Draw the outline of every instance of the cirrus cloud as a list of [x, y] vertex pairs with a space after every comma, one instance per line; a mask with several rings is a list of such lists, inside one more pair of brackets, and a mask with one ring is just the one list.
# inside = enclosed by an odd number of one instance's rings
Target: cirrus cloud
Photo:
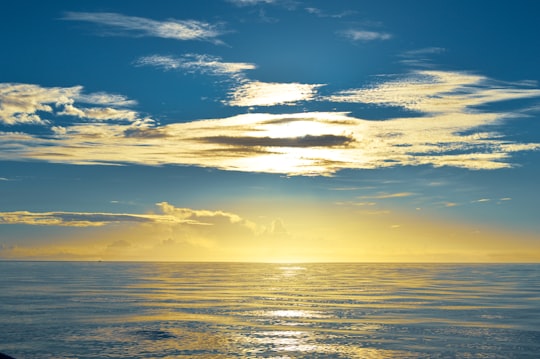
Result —
[[226, 75], [238, 78], [243, 78], [243, 71], [255, 69], [255, 65], [250, 63], [234, 62], [223, 62], [220, 57], [207, 55], [193, 54], [188, 54], [181, 57], [177, 57], [160, 55], [154, 55], [142, 57], [135, 61], [135, 66], [150, 66], [163, 69], [167, 71], [172, 70], [184, 70], [190, 72], [195, 72], [206, 73], [214, 75]]
[[430, 114], [447, 114], [456, 113], [465, 114], [473, 112], [480, 113], [480, 111], [473, 111], [474, 107], [496, 102], [527, 98], [540, 97], [540, 90], [528, 87], [517, 87], [513, 84], [500, 83], [483, 76], [464, 72], [442, 71], [415, 71], [406, 76], [397, 79], [379, 83], [367, 88], [353, 89], [340, 91], [326, 99], [333, 102], [368, 103], [378, 105], [401, 107], [408, 110], [422, 112]]
[[222, 43], [222, 41], [217, 39], [223, 33], [219, 25], [193, 20], [180, 20], [172, 19], [165, 21], [160, 21], [139, 17], [122, 15], [117, 13], [99, 12], [66, 12], [63, 19], [73, 21], [85, 21], [107, 26], [112, 30], [117, 30], [116, 34], [129, 34], [135, 36], [144, 36], [165, 38], [179, 40], [204, 40], [211, 41], [215, 43]]
[[392, 35], [388, 33], [382, 32], [372, 31], [353, 29], [349, 29], [337, 33], [350, 40], [355, 41], [364, 41], [387, 40], [391, 39]]

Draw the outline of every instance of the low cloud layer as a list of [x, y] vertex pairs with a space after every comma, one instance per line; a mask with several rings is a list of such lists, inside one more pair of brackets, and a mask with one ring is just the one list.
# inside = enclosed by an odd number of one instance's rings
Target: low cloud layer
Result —
[[[23, 224], [38, 226], [63, 226], [62, 230], [54, 229], [53, 236], [44, 227], [37, 242], [20, 242], [3, 235], [0, 241], [0, 259], [73, 260], [110, 260], [239, 261], [386, 261], [510, 261], [518, 258], [538, 261], [540, 250], [535, 236], [475, 228], [428, 220], [423, 216], [413, 217], [395, 213], [351, 210], [351, 204], [319, 207], [316, 203], [288, 203], [287, 208], [274, 209], [263, 206], [252, 207], [247, 210], [257, 223], [240, 214], [219, 210], [205, 210], [177, 207], [167, 202], [157, 203], [155, 213], [138, 214], [53, 212], [0, 212], [0, 225]], [[407, 193], [392, 193], [379, 198], [395, 198], [410, 195]], [[452, 237], [452, 241], [433, 241], [440, 236]], [[377, 237], [377, 241], [363, 240]]]
[[178, 225], [214, 225], [220, 222], [237, 223], [241, 223], [249, 227], [256, 228], [254, 225], [235, 214], [222, 211], [198, 210], [186, 208], [178, 208], [166, 202], [156, 203], [157, 213], [141, 214], [117, 213], [64, 212], [36, 212], [22, 211], [0, 212], [0, 224], [19, 224], [49, 226], [78, 227], [98, 227], [116, 223], [140, 223]]

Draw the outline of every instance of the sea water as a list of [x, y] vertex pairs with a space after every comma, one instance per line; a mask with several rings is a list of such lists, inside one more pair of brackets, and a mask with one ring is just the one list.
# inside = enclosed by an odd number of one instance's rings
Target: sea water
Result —
[[94, 262], [0, 262], [0, 351], [19, 359], [46, 358], [540, 358], [540, 265], [428, 264], [263, 264], [237, 263], [116, 263]]

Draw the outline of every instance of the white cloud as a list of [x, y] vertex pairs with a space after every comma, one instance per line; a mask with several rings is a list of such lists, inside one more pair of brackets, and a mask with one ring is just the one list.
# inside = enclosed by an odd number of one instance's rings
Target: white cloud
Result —
[[[64, 88], [60, 87], [42, 87], [38, 85], [11, 83], [0, 83], [0, 122], [8, 125], [23, 124], [33, 124], [46, 125], [51, 121], [42, 117], [66, 115], [95, 120], [122, 120], [135, 121], [138, 117], [137, 112], [116, 107], [132, 105], [136, 102], [120, 95], [103, 93], [83, 94], [83, 86], [77, 86]], [[95, 107], [75, 107], [75, 102], [96, 105]]]
[[[374, 103], [383, 106], [398, 106], [421, 113], [383, 120], [364, 120], [343, 112], [315, 112], [278, 114], [250, 113], [231, 117], [161, 125], [150, 120], [85, 122], [57, 125], [52, 123], [50, 127], [55, 136], [46, 137], [22, 133], [5, 132], [0, 134], [0, 160], [25, 160], [32, 159], [73, 164], [124, 164], [161, 165], [166, 164], [189, 165], [253, 172], [283, 173], [291, 175], [330, 175], [342, 169], [370, 169], [383, 167], [429, 165], [436, 167], [446, 166], [483, 170], [511, 167], [513, 153], [540, 149], [540, 144], [509, 141], [502, 134], [491, 131], [486, 127], [518, 114], [491, 110], [485, 105], [494, 102], [535, 97], [540, 97], [540, 90], [517, 84], [502, 84], [481, 76], [454, 72], [425, 71], [412, 74], [405, 78], [383, 82], [369, 88], [343, 91], [325, 99], [330, 101]], [[229, 104], [239, 106], [267, 106], [314, 99], [317, 85], [248, 82], [240, 85]], [[46, 108], [53, 115], [62, 115], [61, 111], [52, 108], [58, 106], [64, 111], [82, 112], [78, 116], [100, 116], [99, 111], [93, 113], [82, 108], [70, 109], [69, 104], [76, 99], [80, 88], [67, 96], [65, 89], [55, 89], [52, 93], [63, 98], [57, 102], [48, 90], [35, 86], [28, 96], [12, 96], [20, 102], [15, 105], [33, 115], [38, 107]], [[34, 92], [48, 95], [47, 102], [35, 100]], [[116, 112], [112, 111], [105, 117], [115, 117]]]
[[353, 168], [364, 169], [409, 165], [451, 166], [472, 169], [492, 169], [510, 167], [509, 159], [513, 152], [540, 149], [538, 144], [518, 144], [488, 135], [464, 135], [480, 124], [489, 124], [499, 118], [495, 115], [469, 114], [462, 118], [440, 116], [396, 119], [383, 121], [371, 121], [354, 118], [344, 113], [315, 112], [274, 115], [268, 114], [248, 114], [231, 117], [157, 126], [144, 122], [129, 124], [107, 123], [80, 124], [68, 126], [54, 138], [41, 138], [23, 134], [5, 133], [0, 136], [0, 159], [37, 159], [55, 162], [85, 164], [130, 163], [148, 165], [174, 164], [191, 165], [252, 172], [284, 173], [292, 175], [329, 175], [341, 169]]
[[138, 113], [134, 111], [128, 110], [122, 110], [111, 108], [77, 108], [72, 105], [66, 104], [64, 107], [63, 111], [56, 113], [59, 115], [68, 115], [83, 118], [98, 120], [124, 120], [135, 121], [138, 117]]
[[275, 0], [226, 0], [231, 3], [232, 3], [237, 6], [249, 6], [261, 4], [270, 4], [278, 2]]
[[518, 88], [497, 83], [483, 76], [460, 72], [436, 71], [416, 71], [405, 77], [395, 80], [380, 83], [369, 88], [353, 89], [341, 91], [327, 98], [329, 101], [340, 102], [367, 103], [381, 105], [402, 107], [409, 110], [418, 111], [431, 114], [442, 114], [459, 113], [464, 115], [473, 112], [472, 107], [495, 102], [535, 97], [540, 97], [540, 90], [529, 88]]
[[256, 81], [251, 81], [243, 84], [236, 88], [230, 95], [231, 99], [226, 103], [231, 106], [240, 106], [244, 107], [259, 106], [292, 105], [301, 101], [309, 101], [315, 98], [318, 88], [323, 85], [317, 84], [283, 83], [272, 83]]
[[[98, 92], [94, 93], [86, 94], [79, 92], [77, 95], [76, 100], [81, 103], [97, 105], [109, 106], [118, 107], [127, 107], [132, 106], [137, 104], [137, 102], [126, 97], [122, 95], [103, 92]], [[80, 87], [82, 92], [83, 87]]]
[[218, 25], [210, 24], [205, 22], [193, 20], [180, 20], [172, 19], [165, 21], [158, 21], [140, 17], [121, 15], [123, 14], [100, 12], [66, 12], [63, 20], [85, 21], [108, 26], [112, 29], [122, 31], [137, 36], [145, 36], [167, 38], [178, 40], [207, 40], [216, 43], [223, 43], [216, 39], [222, 32]]
[[408, 192], [400, 192], [396, 193], [386, 193], [370, 196], [362, 196], [358, 198], [367, 199], [389, 199], [398, 198], [409, 197], [414, 195], [414, 193]]
[[194, 54], [189, 54], [181, 57], [177, 57], [158, 55], [147, 56], [139, 58], [135, 63], [136, 66], [151, 66], [163, 69], [164, 70], [177, 70], [181, 69], [190, 72], [197, 72], [206, 73], [214, 75], [226, 75], [234, 77], [242, 78], [243, 71], [255, 69], [255, 65], [250, 63], [234, 62], [223, 62], [221, 58], [215, 56]]
[[363, 30], [350, 29], [339, 32], [340, 35], [353, 41], [367, 41], [384, 40], [388, 40], [392, 38], [392, 35], [388, 33], [382, 32], [371, 31]]
[[328, 13], [318, 8], [312, 7], [306, 7], [305, 10], [307, 13], [315, 15], [318, 17], [325, 18], [343, 18], [343, 17], [352, 15], [356, 13], [356, 11], [349, 10], [343, 11], [339, 13]]
[[45, 112], [50, 113], [54, 111], [52, 105], [57, 104], [60, 102], [66, 103], [68, 98], [72, 98], [78, 95], [82, 88], [78, 86], [74, 87], [66, 88], [55, 87], [51, 88], [43, 88], [37, 85], [12, 83], [0, 83], [0, 122], [10, 125], [21, 123], [27, 124], [30, 123], [42, 125], [48, 123], [40, 117], [38, 112]]

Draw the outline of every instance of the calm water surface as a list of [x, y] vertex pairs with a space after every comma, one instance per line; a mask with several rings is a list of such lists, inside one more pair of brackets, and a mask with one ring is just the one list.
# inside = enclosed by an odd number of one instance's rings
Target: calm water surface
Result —
[[540, 354], [540, 265], [445, 265], [423, 264], [273, 264], [38, 262], [0, 262], [0, 351], [20, 359], [41, 358], [538, 358]]

